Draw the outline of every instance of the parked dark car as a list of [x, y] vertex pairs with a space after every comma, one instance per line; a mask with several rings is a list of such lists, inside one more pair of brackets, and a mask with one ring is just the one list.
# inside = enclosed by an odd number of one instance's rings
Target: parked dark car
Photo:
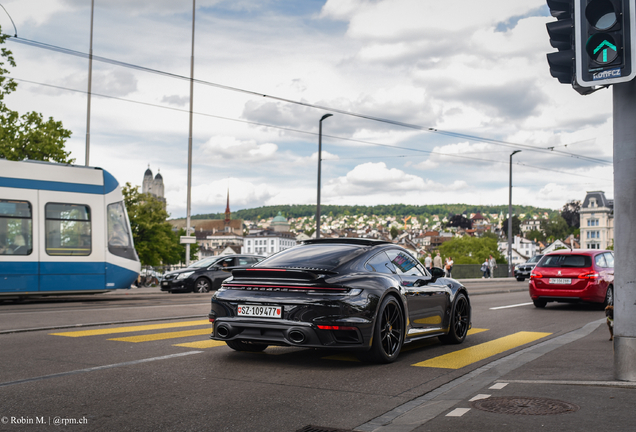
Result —
[[514, 275], [517, 281], [523, 281], [527, 278], [530, 278], [530, 274], [531, 272], [543, 256], [543, 254], [539, 254], [532, 257], [524, 263], [516, 265], [514, 269]]
[[224, 256], [216, 256], [204, 259], [197, 262], [184, 269], [177, 270], [164, 274], [161, 284], [161, 291], [178, 292], [194, 292], [203, 293], [218, 289], [223, 281], [231, 276], [232, 269], [249, 267], [264, 259], [262, 256], [248, 255], [228, 255]]
[[404, 249], [392, 243], [365, 239], [329, 239], [307, 240], [300, 245], [271, 256], [251, 268], [233, 271], [232, 275], [212, 297], [209, 318], [213, 325], [211, 339], [222, 341], [237, 351], [262, 351], [270, 345], [339, 349], [357, 352], [362, 359], [383, 363], [395, 362], [403, 345], [424, 338], [439, 337], [442, 342], [457, 344], [463, 342], [471, 325], [471, 306], [466, 288], [454, 279], [445, 278], [443, 269], [433, 268], [430, 273]]
[[539, 308], [545, 307], [548, 302], [587, 302], [598, 303], [604, 306], [613, 304], [614, 260], [613, 252], [605, 250], [576, 250], [560, 250], [545, 255], [532, 271], [529, 287], [530, 295], [535, 306]]

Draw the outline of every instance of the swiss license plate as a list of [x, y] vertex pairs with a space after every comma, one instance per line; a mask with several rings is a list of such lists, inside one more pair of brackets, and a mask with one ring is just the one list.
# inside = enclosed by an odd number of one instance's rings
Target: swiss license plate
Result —
[[162, 286], [168, 286], [169, 284], [169, 282], [162, 282]]
[[569, 278], [550, 278], [549, 281], [550, 284], [571, 284], [571, 279]]
[[264, 317], [271, 318], [282, 318], [282, 306], [272, 306], [250, 305], [238, 305], [238, 316]]

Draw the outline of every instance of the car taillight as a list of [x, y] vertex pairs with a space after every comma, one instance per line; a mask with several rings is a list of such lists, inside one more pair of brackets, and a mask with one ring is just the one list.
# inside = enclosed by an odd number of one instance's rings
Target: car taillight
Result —
[[358, 329], [356, 327], [342, 326], [341, 326], [319, 325], [317, 327], [322, 330], [345, 330], [354, 331]]
[[594, 272], [587, 272], [589, 273], [584, 273], [579, 275], [578, 278], [581, 279], [597, 279], [601, 276], [598, 273]]
[[537, 272], [532, 272], [530, 275], [531, 280], [532, 279], [540, 278], [544, 277], [539, 273]]

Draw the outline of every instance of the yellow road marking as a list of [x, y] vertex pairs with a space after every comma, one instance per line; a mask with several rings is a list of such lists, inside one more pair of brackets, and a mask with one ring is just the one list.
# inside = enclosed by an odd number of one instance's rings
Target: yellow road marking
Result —
[[474, 346], [437, 357], [421, 362], [412, 365], [412, 366], [442, 368], [451, 369], [459, 369], [468, 365], [508, 350], [534, 341], [550, 335], [552, 333], [530, 332], [520, 332], [507, 336]]
[[105, 329], [85, 330], [57, 333], [49, 333], [53, 335], [71, 337], [79, 337], [101, 335], [120, 333], [125, 333], [150, 330], [196, 326], [210, 324], [208, 320], [199, 320], [193, 321], [148, 325], [130, 326]]
[[467, 335], [471, 335], [476, 334], [487, 331], [490, 329], [475, 328], [471, 328], [473, 329], [468, 330]]
[[173, 346], [187, 347], [190, 348], [203, 349], [216, 347], [221, 346], [226, 346], [226, 342], [211, 340], [203, 340], [205, 341], [189, 342], [191, 343], [174, 344]]
[[176, 332], [159, 333], [144, 335], [133, 336], [117, 338], [108, 339], [108, 340], [119, 341], [131, 342], [135, 343], [142, 342], [152, 341], [169, 339], [192, 336], [202, 335], [211, 333], [211, 329], [201, 329], [199, 330], [191, 330]]
[[[402, 347], [401, 352], [407, 352], [412, 350], [421, 348], [439, 343], [437, 338], [424, 339], [424, 340], [411, 343], [407, 344]], [[333, 360], [348, 361], [359, 362], [359, 359], [355, 356], [351, 354], [337, 354], [334, 355], [323, 357], [323, 359]], [[482, 332], [488, 331], [488, 329], [475, 328], [468, 330], [468, 335], [476, 334]]]

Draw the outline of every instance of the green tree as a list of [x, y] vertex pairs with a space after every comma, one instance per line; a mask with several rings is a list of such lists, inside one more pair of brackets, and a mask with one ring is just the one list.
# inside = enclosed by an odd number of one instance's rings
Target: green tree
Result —
[[390, 229], [390, 234], [392, 239], [395, 239], [399, 234], [399, 230], [394, 226], [393, 225]]
[[[520, 219], [515, 215], [513, 215], [512, 220], [512, 234], [513, 236], [522, 234], [521, 233], [520, 224]], [[502, 230], [507, 238], [508, 234], [508, 218], [506, 218], [502, 223]]]
[[149, 194], [140, 194], [138, 185], [134, 187], [128, 182], [122, 189], [125, 204], [129, 216], [134, 243], [142, 265], [156, 266], [162, 264], [174, 264], [182, 260], [180, 248], [186, 249], [179, 242], [179, 238], [172, 230], [171, 224], [167, 221], [168, 215], [161, 201]]
[[[12, 79], [7, 77], [9, 71], [8, 66], [15, 67], [16, 65], [12, 52], [3, 47], [0, 51], [0, 158], [11, 160], [22, 160], [26, 159], [58, 162], [63, 163], [74, 163], [74, 159], [69, 158], [70, 152], [65, 151], [65, 142], [71, 135], [71, 131], [63, 128], [62, 122], [56, 121], [51, 117], [45, 121], [41, 113], [31, 112], [22, 115], [8, 108], [5, 103], [5, 97], [17, 89], [17, 83]], [[4, 43], [9, 36], [0, 32], [0, 44]]]
[[458, 238], [454, 238], [442, 244], [439, 249], [442, 257], [452, 257], [455, 264], [482, 264], [491, 254], [498, 263], [505, 262], [505, 257], [499, 253], [497, 246], [497, 240], [485, 237], [478, 238], [478, 237], [465, 236]]
[[570, 230], [566, 221], [563, 217], [557, 216], [547, 220], [541, 221], [542, 229], [545, 233], [546, 240], [552, 242], [558, 239], [564, 239], [570, 234]]

